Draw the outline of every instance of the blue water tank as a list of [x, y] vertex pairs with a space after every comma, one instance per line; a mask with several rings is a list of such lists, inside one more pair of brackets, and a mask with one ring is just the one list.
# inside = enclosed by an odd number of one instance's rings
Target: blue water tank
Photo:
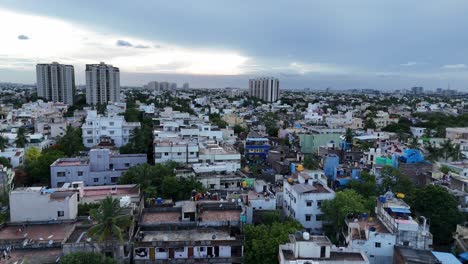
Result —
[[386, 203], [386, 197], [383, 195], [382, 194], [379, 198], [379, 201], [382, 203]]
[[364, 221], [367, 217], [367, 213], [362, 213], [362, 219], [364, 219]]
[[162, 205], [163, 201], [164, 200], [160, 197], [157, 198], [157, 203], [158, 205]]

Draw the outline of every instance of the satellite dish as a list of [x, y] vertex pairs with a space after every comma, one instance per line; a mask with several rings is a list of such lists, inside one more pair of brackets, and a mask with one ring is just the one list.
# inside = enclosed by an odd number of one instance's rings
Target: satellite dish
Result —
[[216, 235], [213, 235], [212, 238], [213, 240], [216, 239]]

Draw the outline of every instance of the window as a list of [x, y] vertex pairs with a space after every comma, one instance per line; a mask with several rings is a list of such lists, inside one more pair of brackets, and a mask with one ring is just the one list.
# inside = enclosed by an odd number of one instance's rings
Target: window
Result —
[[380, 242], [376, 242], [375, 245], [376, 248], [380, 248], [381, 247], [381, 243]]
[[323, 200], [322, 202], [322, 200], [318, 200], [317, 203], [317, 207], [320, 208], [321, 208]]
[[90, 131], [89, 129], [87, 132], [88, 135], [91, 135], [92, 133], [91, 129]]
[[78, 171], [77, 175], [79, 176], [83, 176], [83, 171]]
[[93, 178], [93, 181], [96, 182], [94, 183], [99, 182], [99, 178]]
[[111, 126], [114, 126], [114, 122], [109, 122], [110, 127]]
[[114, 131], [112, 130], [110, 131], [109, 132], [110, 135], [114, 135]]
[[316, 216], [316, 221], [323, 221], [324, 217], [323, 218], [323, 214], [319, 214], [317, 215]]
[[203, 252], [207, 249], [204, 247], [199, 247], [199, 251], [202, 252]]
[[183, 154], [180, 152], [178, 152], [177, 155], [180, 156]]
[[93, 139], [89, 139], [88, 138], [87, 143], [93, 143]]
[[185, 252], [185, 248], [183, 247], [177, 247], [179, 248], [174, 248], [174, 251], [177, 252]]
[[125, 167], [130, 167], [130, 163], [125, 163], [125, 165], [124, 163]]
[[403, 246], [409, 246], [409, 241], [403, 241]]
[[170, 154], [167, 152], [165, 152], [164, 155], [167, 156]]
[[311, 221], [311, 215], [305, 215], [305, 221]]
[[164, 248], [158, 247], [157, 250], [157, 252], [162, 253], [166, 252], [166, 249]]
[[57, 211], [57, 216], [59, 217], [63, 217], [64, 215], [64, 211]]
[[65, 172], [57, 172], [57, 177], [65, 177]]
[[312, 202], [313, 201], [309, 200], [307, 201], [306, 202], [306, 206], [311, 207], [312, 206]]
[[112, 183], [116, 183], [118, 181], [118, 177], [111, 177], [111, 181]]
[[108, 129], [104, 126], [100, 129], [104, 130]]

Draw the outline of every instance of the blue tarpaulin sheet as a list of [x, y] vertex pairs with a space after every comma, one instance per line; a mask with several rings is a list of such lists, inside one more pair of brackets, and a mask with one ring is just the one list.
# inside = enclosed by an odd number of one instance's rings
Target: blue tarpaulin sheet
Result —
[[412, 212], [409, 209], [405, 208], [392, 208], [391, 206], [390, 210], [395, 213], [405, 213], [409, 214]]

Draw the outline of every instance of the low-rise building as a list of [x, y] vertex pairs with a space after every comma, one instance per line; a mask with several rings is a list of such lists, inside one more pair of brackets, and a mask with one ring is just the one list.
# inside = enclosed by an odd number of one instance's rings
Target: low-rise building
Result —
[[96, 185], [117, 184], [120, 176], [131, 167], [148, 162], [146, 154], [123, 154], [113, 153], [108, 149], [92, 149], [89, 153], [89, 157], [85, 158], [62, 158], [57, 160], [52, 164], [50, 165], [51, 171], [51, 187], [62, 187], [63, 183], [68, 183], [82, 181], [86, 186], [91, 185]]
[[0, 157], [4, 157], [7, 158], [13, 168], [15, 168], [23, 165], [24, 163], [24, 155], [25, 153], [24, 148], [6, 148], [2, 151], [0, 151]]
[[301, 171], [298, 175], [296, 180], [291, 178], [283, 181], [283, 211], [286, 215], [294, 218], [300, 222], [308, 232], [320, 234], [322, 231], [324, 216], [321, 210], [322, 201], [333, 199], [335, 196], [335, 192], [326, 185], [326, 178], [323, 171]]
[[45, 187], [24, 187], [22, 188], [18, 188], [10, 192], [10, 218], [11, 222], [31, 222], [40, 221], [63, 220], [72, 220], [76, 219], [78, 212], [78, 193], [73, 191], [58, 192], [52, 189], [48, 189]]
[[365, 254], [358, 250], [342, 248], [336, 248], [326, 236], [311, 236], [308, 232], [303, 233], [299, 232], [295, 235], [289, 235], [290, 242], [279, 246], [279, 251], [278, 258], [279, 264], [304, 264], [308, 263], [321, 264], [340, 264], [344, 263], [355, 264], [368, 264], [369, 262]]
[[98, 115], [96, 110], [89, 110], [86, 119], [82, 126], [82, 136], [84, 145], [89, 148], [98, 145], [102, 142], [109, 143], [119, 147], [128, 143], [133, 134], [133, 130], [140, 127], [140, 122], [126, 122], [123, 116], [116, 115], [110, 116], [104, 116]]

